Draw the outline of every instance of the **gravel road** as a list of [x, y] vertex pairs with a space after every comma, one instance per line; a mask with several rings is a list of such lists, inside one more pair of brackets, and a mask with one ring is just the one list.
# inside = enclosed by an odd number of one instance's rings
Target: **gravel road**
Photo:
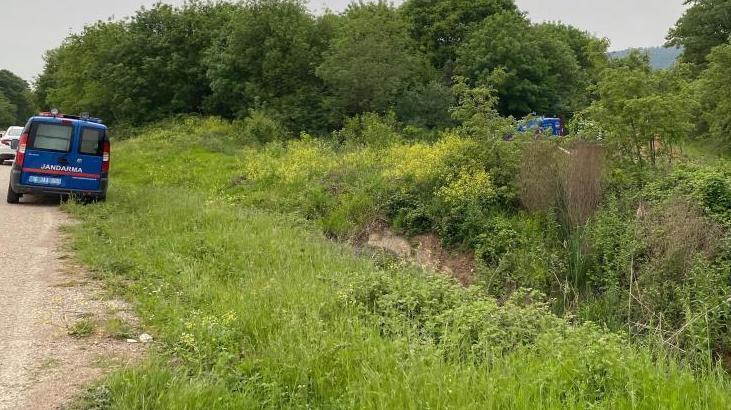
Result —
[[77, 267], [73, 267], [60, 247], [63, 237], [58, 228], [71, 221], [59, 208], [58, 201], [30, 197], [22, 199], [21, 204], [11, 206], [5, 202], [5, 190], [8, 185], [10, 166], [0, 164], [0, 409], [49, 409], [58, 408], [67, 401], [86, 383], [102, 375], [110, 358], [130, 358], [140, 349], [131, 344], [104, 336], [101, 330], [86, 338], [69, 337], [68, 327], [81, 318], [88, 318], [101, 324], [108, 316], [128, 312], [128, 308], [118, 301], [99, 298], [102, 290]]

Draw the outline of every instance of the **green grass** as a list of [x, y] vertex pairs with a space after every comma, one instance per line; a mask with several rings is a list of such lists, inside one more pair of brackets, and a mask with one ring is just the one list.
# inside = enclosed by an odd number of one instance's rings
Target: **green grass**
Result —
[[[150, 154], [140, 152], [154, 141], [146, 137], [115, 145], [112, 185], [107, 204], [66, 206], [82, 223], [71, 228], [76, 254], [107, 284], [135, 304], [146, 329], [151, 329], [158, 343], [148, 359], [136, 367], [112, 373], [76, 404], [83, 408], [175, 408], [198, 409], [279, 408], [643, 408], [728, 408], [731, 404], [731, 387], [726, 376], [713, 371], [693, 373], [658, 350], [631, 346], [619, 337], [590, 324], [575, 325], [550, 313], [542, 304], [513, 301], [500, 305], [477, 289], [463, 289], [449, 279], [357, 257], [351, 248], [327, 240], [317, 227], [296, 216], [232, 205], [219, 190], [231, 181], [230, 167], [242, 160], [235, 155], [164, 143]], [[155, 163], [147, 168], [140, 160], [154, 154]]]
[[681, 146], [680, 151], [682, 157], [699, 164], [707, 165], [711, 165], [719, 167], [728, 167], [731, 156], [728, 149], [708, 141], [689, 141]]
[[96, 326], [95, 322], [90, 318], [83, 318], [70, 325], [68, 329], [68, 334], [75, 337], [82, 338], [89, 337], [94, 333]]
[[106, 318], [103, 324], [104, 330], [104, 334], [109, 337], [117, 339], [126, 339], [135, 337], [133, 330], [128, 323], [127, 323], [122, 319], [117, 316]]

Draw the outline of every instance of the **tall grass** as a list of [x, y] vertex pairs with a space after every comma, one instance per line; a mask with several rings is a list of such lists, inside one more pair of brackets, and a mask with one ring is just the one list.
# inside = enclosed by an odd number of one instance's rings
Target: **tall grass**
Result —
[[80, 407], [222, 409], [245, 408], [672, 408], [728, 408], [731, 404], [731, 387], [725, 375], [711, 371], [696, 374], [671, 358], [659, 357], [648, 349], [629, 346], [621, 337], [591, 324], [578, 325], [554, 315], [530, 292], [499, 303], [476, 288], [464, 289], [452, 280], [386, 262], [380, 263], [356, 255], [351, 248], [327, 240], [316, 226], [297, 215], [275, 213], [231, 203], [223, 190], [232, 183], [232, 167], [247, 159], [232, 153], [182, 146], [156, 134], [115, 145], [113, 182], [107, 203], [88, 206], [70, 204], [67, 209], [82, 221], [71, 228], [76, 254], [103, 280], [134, 303], [146, 328], [158, 343], [148, 359], [134, 368], [112, 373], [78, 403]]

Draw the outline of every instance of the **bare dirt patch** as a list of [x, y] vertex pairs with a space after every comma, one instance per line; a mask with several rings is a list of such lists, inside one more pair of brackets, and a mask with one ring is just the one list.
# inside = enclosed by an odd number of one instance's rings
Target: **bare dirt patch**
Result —
[[474, 255], [469, 253], [450, 251], [445, 249], [436, 235], [430, 234], [417, 236], [410, 238], [396, 234], [389, 228], [383, 224], [374, 226], [367, 235], [366, 246], [376, 249], [383, 250], [426, 269], [444, 273], [454, 277], [464, 285], [468, 285], [474, 282]]

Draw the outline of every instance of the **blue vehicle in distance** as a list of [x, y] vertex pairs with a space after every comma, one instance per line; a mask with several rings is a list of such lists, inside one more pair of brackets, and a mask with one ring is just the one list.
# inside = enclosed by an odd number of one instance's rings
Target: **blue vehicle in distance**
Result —
[[548, 133], [553, 136], [558, 137], [565, 135], [564, 129], [563, 120], [559, 118], [547, 117], [540, 116], [526, 119], [520, 122], [519, 122], [517, 130], [520, 133], [534, 133], [535, 135]]
[[110, 159], [110, 143], [107, 133], [108, 129], [99, 119], [91, 118], [87, 115], [77, 116], [63, 115], [54, 110], [49, 113], [42, 113], [29, 119], [20, 137], [12, 169], [7, 195], [7, 202], [13, 204], [18, 203], [23, 194], [73, 196], [88, 200], [106, 200]]

